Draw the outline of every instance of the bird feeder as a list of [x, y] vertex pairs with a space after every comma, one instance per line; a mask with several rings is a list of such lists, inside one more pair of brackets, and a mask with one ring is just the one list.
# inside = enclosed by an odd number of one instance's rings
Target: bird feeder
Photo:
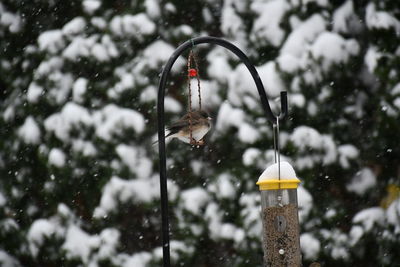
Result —
[[[280, 120], [284, 120], [287, 116], [288, 112], [287, 97], [287, 93], [284, 91], [281, 92], [281, 111], [279, 115], [274, 115], [270, 107], [267, 97], [266, 91], [259, 75], [255, 67], [248, 58], [238, 47], [227, 41], [216, 37], [206, 36], [191, 39], [185, 42], [178, 47], [169, 58], [162, 71], [158, 89], [157, 116], [158, 135], [159, 155], [160, 186], [161, 208], [162, 234], [163, 262], [163, 267], [170, 267], [170, 232], [168, 204], [167, 175], [165, 137], [165, 115], [164, 104], [165, 90], [167, 83], [168, 76], [174, 63], [186, 50], [191, 49], [200, 44], [214, 44], [225, 48], [229, 50], [238, 57], [243, 64], [247, 67], [255, 83], [266, 118], [273, 124], [277, 124]], [[188, 80], [192, 77], [199, 78], [198, 68], [196, 66], [196, 61], [194, 68], [188, 63]], [[201, 101], [198, 108], [201, 109]]]
[[292, 267], [301, 266], [300, 242], [299, 237], [298, 205], [297, 198], [297, 188], [300, 181], [296, 176], [295, 172], [290, 164], [286, 162], [278, 162], [266, 169], [259, 178], [257, 184], [259, 187], [261, 195], [263, 234], [264, 266], [273, 267], [279, 266]]

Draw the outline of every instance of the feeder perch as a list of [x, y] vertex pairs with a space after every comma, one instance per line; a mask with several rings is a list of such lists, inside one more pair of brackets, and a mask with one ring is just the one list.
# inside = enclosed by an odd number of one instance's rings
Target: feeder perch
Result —
[[263, 234], [264, 266], [273, 267], [283, 266], [288, 267], [296, 267], [301, 266], [298, 212], [297, 192], [297, 188], [300, 181], [296, 176], [295, 172], [290, 164], [286, 162], [279, 162], [267, 168], [259, 178], [257, 184], [259, 187], [261, 195]]

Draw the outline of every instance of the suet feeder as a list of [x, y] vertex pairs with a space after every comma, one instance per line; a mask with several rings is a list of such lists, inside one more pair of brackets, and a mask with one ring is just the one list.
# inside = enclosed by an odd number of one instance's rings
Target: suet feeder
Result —
[[286, 162], [278, 162], [266, 169], [259, 178], [257, 183], [261, 194], [261, 204], [262, 206], [261, 213], [263, 228], [263, 240], [264, 260], [265, 266], [272, 267], [278, 266], [293, 267], [301, 266], [301, 260], [299, 234], [298, 207], [297, 196], [297, 188], [300, 181], [296, 176], [295, 172], [290, 164]]

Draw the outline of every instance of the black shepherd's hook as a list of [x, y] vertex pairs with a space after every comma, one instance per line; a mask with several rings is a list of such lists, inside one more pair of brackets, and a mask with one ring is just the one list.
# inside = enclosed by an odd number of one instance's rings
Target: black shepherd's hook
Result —
[[162, 233], [163, 255], [163, 267], [170, 267], [169, 227], [167, 182], [166, 169], [165, 136], [165, 124], [164, 103], [165, 91], [168, 75], [174, 63], [181, 54], [188, 49], [193, 47], [198, 44], [207, 43], [219, 45], [226, 48], [239, 57], [241, 61], [245, 64], [254, 79], [266, 117], [271, 123], [276, 124], [278, 120], [282, 120], [286, 117], [288, 112], [287, 99], [287, 95], [286, 91], [281, 91], [281, 113], [276, 117], [271, 110], [264, 87], [256, 69], [245, 54], [241, 50], [231, 43], [225, 40], [215, 37], [204, 36], [206, 37], [199, 37], [188, 40], [177, 48], [171, 56], [163, 69], [159, 84], [157, 109], [158, 115], [158, 130], [159, 152], [160, 176], [161, 205], [162, 221]]

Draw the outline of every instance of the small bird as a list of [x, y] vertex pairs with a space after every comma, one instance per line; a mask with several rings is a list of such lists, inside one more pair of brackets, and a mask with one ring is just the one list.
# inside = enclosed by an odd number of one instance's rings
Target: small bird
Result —
[[[172, 123], [170, 127], [166, 127], [169, 132], [166, 136], [166, 138], [177, 138], [182, 141], [194, 145], [203, 145], [204, 143], [203, 137], [207, 134], [211, 127], [211, 118], [206, 111], [201, 110], [197, 111], [193, 111], [186, 114], [176, 122]], [[190, 138], [190, 130], [192, 133], [192, 141]]]

